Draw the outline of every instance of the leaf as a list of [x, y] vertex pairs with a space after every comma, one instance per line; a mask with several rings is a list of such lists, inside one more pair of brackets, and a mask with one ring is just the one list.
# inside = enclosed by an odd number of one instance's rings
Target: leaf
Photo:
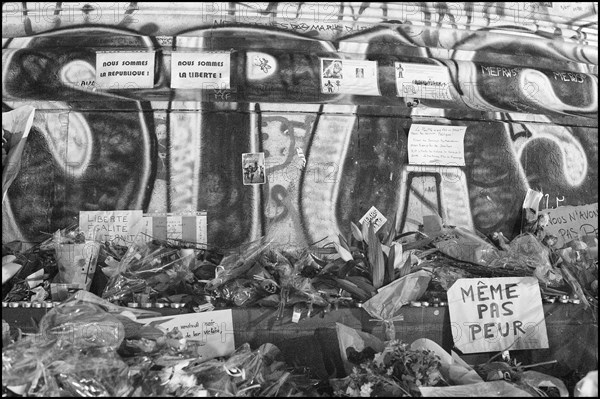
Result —
[[321, 272], [321, 274], [328, 273], [337, 273], [347, 262], [340, 258], [336, 258], [336, 259], [330, 262], [325, 266]]
[[364, 290], [359, 287], [355, 284], [345, 279], [335, 278], [334, 279], [337, 284], [337, 286], [341, 288], [349, 293], [354, 296], [361, 301], [365, 301], [372, 296]]
[[396, 235], [396, 224], [397, 212], [394, 212], [394, 215], [391, 224], [389, 224], [390, 228], [387, 236], [384, 240], [383, 243], [389, 246], [392, 242], [394, 239]]
[[371, 226], [371, 223], [364, 221], [366, 222], [362, 223], [361, 230], [363, 238], [363, 242], [367, 243], [368, 245], [369, 230], [369, 226]]
[[403, 264], [402, 259], [403, 261], [403, 247], [401, 243], [396, 242], [392, 244], [392, 249], [391, 247], [390, 253], [394, 252], [394, 261], [393, 266], [394, 270], [399, 269], [401, 268]]
[[390, 246], [389, 246], [382, 244], [381, 243], [381, 248], [384, 254], [389, 257], [390, 251]]
[[326, 255], [332, 254], [336, 253], [336, 249], [333, 247], [324, 247], [320, 248], [316, 247], [318, 248], [310, 248], [311, 251], [317, 254]]
[[353, 258], [351, 254], [347, 249], [340, 245], [336, 243], [334, 243], [334, 245], [338, 253], [343, 260], [347, 262], [348, 261], [353, 260]]
[[324, 267], [327, 265], [327, 262], [317, 257], [313, 254], [311, 252], [311, 257], [319, 266]]
[[395, 251], [393, 247], [392, 247], [389, 252], [388, 259], [386, 265], [386, 271], [385, 275], [384, 284], [387, 284], [394, 280], [394, 267]]
[[351, 222], [351, 230], [352, 234], [357, 241], [359, 242], [363, 241], [363, 235], [361, 231], [357, 225], [355, 223]]
[[351, 282], [358, 286], [360, 288], [372, 295], [376, 294], [376, 290], [375, 289], [367, 278], [360, 276], [346, 276], [345, 278], [346, 280]]
[[377, 289], [381, 288], [384, 280], [385, 268], [383, 252], [381, 248], [381, 245], [377, 237], [372, 224], [369, 224], [368, 231], [368, 255], [369, 261], [371, 265], [372, 271], [372, 276], [373, 286]]
[[351, 251], [350, 250], [348, 243], [344, 237], [340, 234], [338, 234], [339, 241], [340, 245], [344, 247], [347, 251]]
[[357, 263], [355, 260], [351, 260], [346, 262], [344, 266], [341, 267], [337, 273], [338, 276], [342, 278], [346, 277], [346, 275], [356, 267]]
[[385, 273], [385, 264], [384, 255], [380, 248], [379, 249], [380, 244], [378, 242], [376, 252], [376, 257], [374, 279], [374, 288], [378, 289], [383, 286], [384, 277]]
[[400, 269], [398, 278], [401, 278], [409, 274], [411, 270], [412, 262], [412, 257], [410, 256], [408, 256], [404, 264]]

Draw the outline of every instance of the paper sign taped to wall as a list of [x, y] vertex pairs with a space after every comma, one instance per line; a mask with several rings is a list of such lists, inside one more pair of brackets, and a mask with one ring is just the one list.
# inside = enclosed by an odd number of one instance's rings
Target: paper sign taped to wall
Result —
[[173, 52], [171, 55], [171, 87], [181, 89], [208, 89], [221, 90], [230, 88], [230, 74], [231, 64], [230, 60], [231, 52]]
[[372, 224], [375, 232], [377, 232], [387, 221], [387, 219], [376, 207], [372, 206], [367, 212], [359, 221], [362, 224], [368, 223]]
[[183, 241], [200, 244], [207, 244], [207, 214], [204, 210], [197, 212], [167, 213], [149, 214], [145, 214], [143, 218], [143, 227], [142, 232], [148, 236], [148, 239], [173, 240]]
[[509, 350], [523, 350], [549, 347], [546, 327], [538, 280], [534, 277], [509, 277], [507, 278], [489, 278], [459, 279], [448, 289], [448, 299], [451, 328], [455, 346], [464, 353], [495, 352]]
[[598, 203], [579, 206], [565, 206], [552, 209], [547, 209], [540, 212], [549, 216], [549, 224], [544, 229], [544, 233], [556, 236], [558, 239], [556, 246], [558, 248], [562, 247], [571, 240], [580, 240], [585, 241], [587, 237], [597, 237], [598, 231]]
[[465, 166], [464, 151], [464, 137], [467, 127], [463, 126], [434, 125], [422, 124], [413, 124], [410, 129], [408, 139], [408, 150], [409, 164], [414, 165], [460, 166]]
[[79, 230], [84, 233], [87, 239], [101, 242], [110, 241], [114, 241], [122, 246], [125, 243], [132, 243], [137, 235], [142, 231], [142, 222], [143, 212], [140, 210], [116, 210], [112, 211], [80, 211], [79, 216]]
[[145, 52], [99, 52], [96, 53], [96, 87], [105, 90], [128, 89], [139, 89], [152, 88], [154, 84], [154, 67], [155, 51]]
[[395, 62], [395, 70], [397, 93], [399, 97], [419, 98], [439, 100], [453, 100], [450, 93], [451, 81], [450, 75], [448, 70], [445, 66], [425, 64], [403, 63]]
[[203, 360], [207, 360], [217, 357], [227, 356], [234, 352], [235, 348], [233, 319], [231, 309], [207, 312], [176, 315], [138, 320], [147, 324], [171, 333], [176, 328], [183, 334], [183, 338], [200, 344], [199, 353]]
[[321, 58], [321, 92], [327, 94], [344, 94], [367, 95], [379, 96], [380, 94], [378, 79], [377, 61], [351, 60], [331, 59]]

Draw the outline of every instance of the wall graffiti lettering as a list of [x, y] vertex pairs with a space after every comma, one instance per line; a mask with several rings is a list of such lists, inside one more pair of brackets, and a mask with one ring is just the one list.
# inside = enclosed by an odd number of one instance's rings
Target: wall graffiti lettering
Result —
[[[21, 173], [9, 191], [8, 205], [3, 206], [3, 240], [36, 241], [42, 234], [69, 225], [80, 210], [138, 209], [150, 212], [208, 211], [208, 241], [227, 249], [265, 235], [282, 243], [301, 246], [343, 233], [373, 205], [404, 231], [418, 229], [423, 216], [437, 212], [449, 224], [465, 226], [489, 234], [498, 230], [511, 237], [518, 231], [521, 204], [529, 187], [543, 192], [545, 208], [597, 202], [598, 155], [597, 112], [598, 102], [597, 55], [590, 51], [598, 33], [587, 24], [595, 11], [582, 3], [568, 7], [552, 3], [197, 3], [7, 3], [3, 3], [3, 112], [27, 103], [37, 107], [34, 129], [25, 152]], [[170, 53], [180, 49], [232, 50], [232, 88], [210, 92], [199, 99], [193, 92], [169, 89]], [[121, 48], [156, 51], [155, 88], [142, 91], [98, 91], [95, 85], [94, 51]], [[411, 124], [427, 116], [430, 123], [465, 126], [465, 167], [408, 165], [407, 137]], [[378, 61], [382, 97], [338, 96], [325, 97], [320, 94], [318, 56]], [[422, 99], [411, 109], [396, 95], [394, 62], [415, 62], [448, 67], [452, 101]], [[265, 152], [266, 183], [259, 187], [243, 186], [240, 171], [241, 153]]]

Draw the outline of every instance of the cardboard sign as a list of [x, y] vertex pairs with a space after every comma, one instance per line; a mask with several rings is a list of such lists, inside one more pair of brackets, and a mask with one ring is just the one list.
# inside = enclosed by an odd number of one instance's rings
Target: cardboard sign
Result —
[[463, 126], [413, 124], [409, 130], [408, 143], [408, 150], [409, 164], [414, 165], [460, 166], [465, 166], [464, 151], [464, 137], [467, 127]]
[[329, 59], [321, 58], [321, 92], [325, 94], [343, 94], [370, 95], [379, 96], [378, 71], [376, 61], [353, 60]]
[[142, 222], [143, 212], [140, 210], [116, 210], [112, 211], [80, 211], [79, 216], [79, 230], [84, 233], [87, 239], [101, 242], [110, 241], [116, 241], [121, 244], [133, 242], [137, 234], [142, 231]]
[[370, 223], [372, 224], [375, 232], [376, 232], [386, 223], [387, 219], [378, 209], [372, 206], [367, 212], [359, 221], [361, 224]]
[[516, 278], [463, 279], [457, 280], [448, 291], [449, 311], [454, 342], [457, 348], [464, 353], [471, 353], [548, 348], [548, 340], [538, 280], [534, 277], [524, 277]]
[[213, 89], [218, 90], [230, 88], [230, 52], [173, 52], [171, 55], [171, 87], [181, 89]]
[[151, 214], [145, 214], [143, 218], [143, 225], [142, 232], [150, 237], [161, 240], [181, 240], [194, 243], [207, 244], [207, 214], [204, 210], [198, 212], [167, 213]]
[[152, 88], [154, 84], [154, 64], [155, 54], [153, 51], [145, 52], [96, 52], [96, 87], [106, 90], [123, 89], [135, 89]]
[[450, 93], [451, 81], [450, 74], [445, 66], [425, 64], [403, 63], [395, 62], [395, 70], [397, 94], [399, 97], [418, 98], [441, 100], [453, 100]]
[[585, 241], [585, 236], [597, 237], [598, 231], [598, 203], [579, 206], [567, 206], [544, 210], [540, 213], [546, 213], [549, 217], [549, 225], [544, 228], [545, 233], [554, 235], [558, 238], [557, 247], [560, 248], [570, 241], [576, 239]]
[[216, 357], [227, 356], [234, 352], [235, 347], [233, 321], [231, 309], [210, 312], [194, 313], [145, 319], [139, 321], [166, 331], [170, 332], [177, 328], [186, 340], [196, 341], [201, 344], [200, 353], [203, 359], [208, 360]]

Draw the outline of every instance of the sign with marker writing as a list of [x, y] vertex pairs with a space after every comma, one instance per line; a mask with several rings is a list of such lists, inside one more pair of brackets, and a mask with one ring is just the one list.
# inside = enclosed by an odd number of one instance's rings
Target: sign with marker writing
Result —
[[173, 52], [171, 55], [171, 87], [181, 89], [213, 89], [218, 90], [230, 88], [230, 52]]
[[372, 206], [367, 212], [359, 221], [362, 224], [368, 223], [372, 224], [375, 232], [376, 232], [386, 223], [387, 219], [376, 207]]
[[179, 330], [185, 339], [196, 342], [200, 344], [199, 353], [203, 359], [208, 360], [216, 357], [227, 356], [234, 352], [235, 348], [233, 319], [231, 309], [215, 311], [168, 316], [139, 320], [147, 325], [151, 325], [167, 332], [172, 332], [175, 328]]
[[380, 96], [378, 80], [378, 70], [376, 61], [331, 59], [321, 58], [321, 92], [327, 94], [346, 94], [365, 95]]
[[556, 246], [560, 248], [570, 241], [575, 239], [582, 240], [587, 236], [597, 237], [598, 231], [598, 203], [579, 206], [566, 206], [540, 211], [549, 215], [549, 224], [544, 229], [545, 233], [555, 235], [558, 239]]
[[395, 71], [397, 94], [400, 97], [419, 98], [441, 100], [453, 100], [450, 91], [451, 83], [450, 74], [445, 66], [425, 64], [403, 63], [395, 62]]
[[143, 211], [139, 210], [116, 210], [112, 211], [80, 211], [79, 216], [79, 230], [84, 233], [87, 239], [101, 242], [110, 241], [114, 241], [119, 244], [132, 243], [137, 235], [142, 229], [142, 223]]
[[154, 66], [155, 52], [152, 51], [148, 52], [96, 52], [96, 86], [100, 89], [108, 90], [121, 89], [139, 89], [152, 88], [154, 84]]
[[534, 277], [502, 277], [504, 278], [459, 279], [448, 289], [448, 299], [452, 333], [455, 345], [462, 353], [472, 353], [549, 348], [544, 314], [538, 280]]
[[464, 137], [467, 127], [463, 126], [434, 125], [422, 124], [413, 124], [410, 129], [408, 139], [408, 150], [409, 164], [414, 165], [460, 166], [465, 166], [464, 153]]

